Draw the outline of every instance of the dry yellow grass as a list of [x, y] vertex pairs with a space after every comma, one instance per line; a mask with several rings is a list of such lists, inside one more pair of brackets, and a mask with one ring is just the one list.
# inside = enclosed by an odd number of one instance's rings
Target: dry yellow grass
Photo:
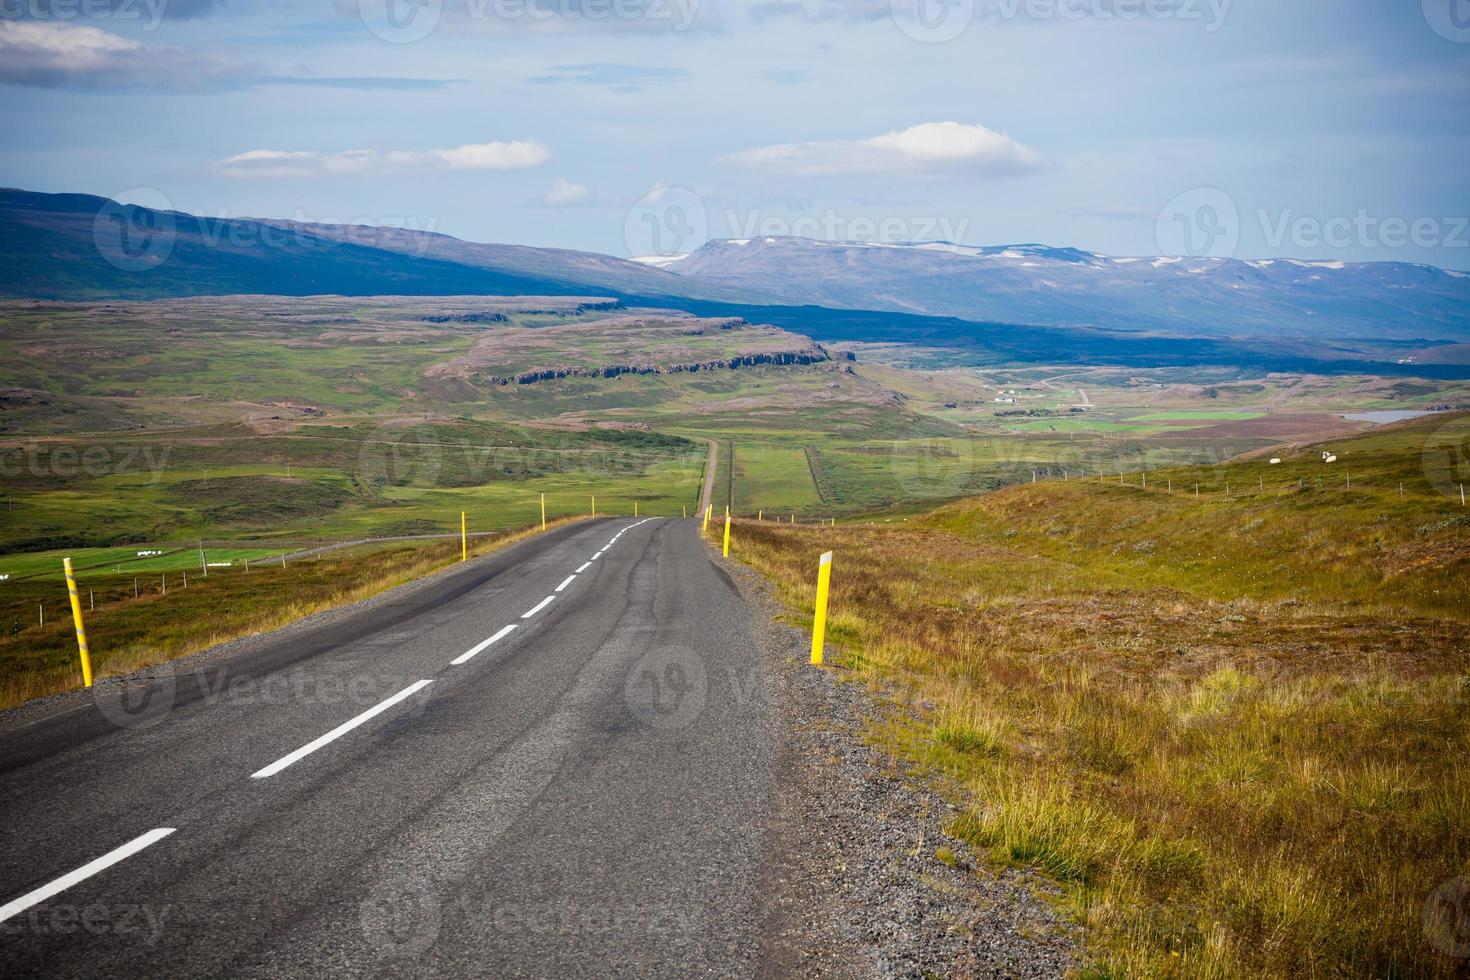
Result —
[[[1286, 493], [1202, 507], [1191, 498], [1075, 482], [1021, 487], [954, 505], [906, 528], [800, 528], [741, 522], [733, 553], [771, 577], [799, 620], [810, 616], [817, 553], [836, 550], [829, 636], [840, 663], [896, 697], [902, 710], [875, 735], [947, 775], [965, 808], [954, 829], [997, 860], [1035, 866], [1062, 883], [1069, 907], [1090, 930], [1093, 976], [1452, 976], [1468, 967], [1429, 940], [1420, 916], [1435, 887], [1470, 870], [1470, 544], [1458, 524], [1390, 535], [1372, 503]], [[1296, 529], [1268, 540], [1210, 531], [1273, 516]], [[1325, 564], [1313, 549], [1294, 549], [1293, 534], [1360, 560]]]

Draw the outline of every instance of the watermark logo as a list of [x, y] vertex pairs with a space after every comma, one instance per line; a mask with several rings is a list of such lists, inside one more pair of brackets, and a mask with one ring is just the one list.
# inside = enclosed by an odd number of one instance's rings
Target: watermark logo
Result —
[[1421, 921], [1426, 937], [1432, 945], [1444, 955], [1456, 958], [1470, 958], [1470, 876], [1462, 876], [1441, 883], [1427, 899], [1421, 912]]
[[901, 31], [913, 39], [925, 43], [944, 43], [957, 37], [977, 18], [997, 24], [1022, 20], [1036, 22], [1071, 22], [1087, 20], [1098, 22], [1172, 21], [1202, 25], [1207, 32], [1218, 32], [1225, 24], [1233, 0], [890, 0], [890, 15]]
[[592, 936], [645, 937], [652, 939], [695, 934], [698, 923], [693, 911], [681, 906], [625, 905], [550, 901], [542, 903], [497, 905], [489, 915], [469, 907], [463, 911], [482, 921], [488, 919], [490, 928], [497, 932], [514, 935]]
[[1423, 0], [1422, 7], [1425, 20], [1436, 33], [1448, 40], [1458, 43], [1470, 43], [1470, 0]]
[[968, 440], [943, 437], [921, 437], [898, 439], [890, 444], [890, 471], [899, 489], [899, 498], [935, 499], [962, 495], [970, 485], [975, 471], [975, 446]]
[[[404, 689], [409, 679], [393, 674], [356, 673], [356, 664], [346, 664], [347, 672], [314, 672], [300, 667], [261, 675], [232, 674], [227, 666], [180, 673], [169, 663], [150, 669], [147, 675], [114, 683], [98, 684], [92, 688], [92, 699], [100, 713], [120, 729], [146, 729], [160, 724], [176, 706], [196, 703], [207, 708], [222, 704], [238, 707], [312, 706], [343, 707], [356, 710], [371, 707]], [[418, 717], [425, 709], [428, 699], [416, 698], [398, 712], [403, 717]]]
[[[177, 235], [176, 221], [172, 203], [162, 192], [154, 188], [140, 187], [125, 190], [107, 201], [94, 218], [93, 227], [94, 246], [102, 258], [119, 270], [132, 273], [147, 272], [163, 264], [172, 253]], [[121, 203], [120, 198], [130, 203]]]
[[1409, 247], [1424, 249], [1470, 248], [1470, 216], [1414, 217], [1376, 215], [1365, 209], [1358, 209], [1352, 216], [1340, 215], [1325, 217], [1296, 214], [1291, 208], [1273, 214], [1263, 209], [1256, 212], [1267, 246], [1277, 250], [1288, 244], [1299, 249], [1397, 249]]
[[421, 40], [433, 32], [442, 17], [443, 9], [443, 0], [357, 0], [359, 17], [370, 32], [381, 40], [395, 44], [410, 43]]
[[738, 241], [770, 237], [798, 237], [831, 242], [880, 243], [886, 244], [940, 241], [950, 243], [963, 242], [969, 227], [969, 219], [940, 216], [905, 215], [851, 215], [828, 209], [818, 214], [787, 215], [767, 213], [754, 209], [743, 212], [727, 208], [722, 215], [728, 229]]
[[672, 257], [691, 252], [708, 240], [708, 213], [701, 197], [689, 188], [670, 186], [658, 186], [645, 195], [628, 211], [624, 225], [624, 240], [630, 255]]
[[1217, 188], [1195, 188], [1175, 197], [1161, 210], [1156, 223], [1156, 239], [1161, 255], [1199, 258], [1206, 257], [1228, 258], [1235, 254], [1240, 242], [1241, 223], [1238, 208], [1229, 194]]
[[127, 940], [138, 940], [145, 946], [154, 946], [162, 935], [173, 909], [170, 905], [92, 903], [85, 905], [48, 901], [0, 923], [0, 935], [68, 936], [80, 933], [95, 936], [112, 936]]
[[437, 939], [442, 925], [442, 910], [439, 900], [422, 884], [397, 881], [380, 885], [360, 906], [359, 919], [362, 933], [369, 945], [381, 958], [415, 957], [427, 951]]
[[96, 684], [90, 690], [94, 706], [105, 718], [118, 728], [136, 730], [152, 728], [165, 720], [173, 709], [176, 700], [177, 680], [173, 665], [166, 663], [150, 669], [143, 677], [126, 679], [118, 683]]
[[32, 441], [27, 444], [0, 448], [0, 477], [16, 478], [24, 476], [69, 480], [110, 476], [135, 476], [147, 472], [150, 483], [158, 483], [166, 470], [172, 447], [169, 443], [158, 447], [120, 442], [113, 445]]
[[632, 713], [647, 727], [664, 731], [685, 728], [694, 722], [704, 710], [709, 694], [708, 672], [703, 658], [693, 650], [683, 647], [665, 647], [650, 651], [633, 664], [626, 676], [624, 687], [624, 699]]
[[1461, 494], [1470, 483], [1470, 426], [1462, 420], [1455, 420], [1441, 426], [1426, 439], [1422, 453], [1423, 472], [1430, 483], [1439, 493], [1458, 501]]
[[[1272, 210], [1259, 207], [1253, 215], [1261, 241], [1274, 251], [1369, 250], [1414, 248], [1423, 249], [1470, 249], [1470, 216], [1380, 215], [1361, 207], [1351, 214], [1321, 215], [1302, 214], [1290, 208]], [[1233, 197], [1218, 188], [1197, 188], [1176, 196], [1161, 210], [1156, 223], [1156, 238], [1161, 255], [1197, 258], [1231, 258], [1239, 250], [1244, 223]]]
[[360, 479], [369, 486], [437, 486], [443, 461], [442, 449], [434, 429], [426, 426], [388, 422], [377, 427], [362, 443], [358, 456], [357, 471]]
[[532, 29], [551, 23], [570, 24], [620, 22], [633, 26], [655, 27], [681, 33], [695, 25], [701, 0], [465, 0], [446, 10], [444, 0], [357, 0], [359, 18], [372, 34], [389, 43], [399, 44], [416, 42], [433, 33], [446, 15], [456, 25], [490, 23], [508, 28], [524, 25]]
[[141, 30], [148, 33], [156, 30], [164, 18], [168, 0], [0, 0], [0, 20], [63, 21], [87, 20], [94, 21], [142, 21]]
[[975, 0], [889, 0], [890, 16], [900, 31], [915, 41], [928, 44], [941, 44], [955, 39], [963, 33], [975, 17]]

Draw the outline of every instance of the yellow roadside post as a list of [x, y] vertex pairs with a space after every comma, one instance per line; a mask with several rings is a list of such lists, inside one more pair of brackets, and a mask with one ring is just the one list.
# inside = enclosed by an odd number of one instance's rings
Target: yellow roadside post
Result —
[[637, 517], [639, 516], [639, 503], [635, 499], [634, 512], [634, 516]]
[[545, 494], [541, 492], [540, 497], [541, 519], [541, 528], [544, 532], [546, 529], [546, 513]]
[[595, 518], [596, 514], [595, 495], [591, 495], [591, 517]]
[[811, 665], [822, 665], [832, 560], [834, 555], [830, 551], [822, 554], [820, 558], [812, 642]]
[[462, 562], [467, 560], [467, 541], [466, 518], [466, 513], [462, 511], [461, 516], [461, 533], [462, 555]]
[[703, 516], [702, 533], [707, 532], [711, 509], [712, 509], [712, 505], [708, 505], [705, 509]]
[[687, 519], [687, 504], [681, 505], [683, 517]]
[[73, 613], [84, 686], [92, 687], [92, 673], [87, 642], [78, 592], [70, 557], [65, 557], [63, 561], [64, 570], [71, 607]]
[[730, 540], [731, 518], [728, 505], [725, 512], [725, 523], [723, 545], [723, 556], [728, 558], [730, 546]]
[[758, 522], [763, 522], [763, 510], [758, 509]]

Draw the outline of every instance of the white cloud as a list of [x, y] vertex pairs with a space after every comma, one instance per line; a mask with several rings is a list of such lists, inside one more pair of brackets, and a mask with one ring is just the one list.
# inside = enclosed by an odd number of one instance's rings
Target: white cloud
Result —
[[760, 147], [725, 156], [720, 162], [760, 170], [803, 176], [949, 171], [992, 176], [1012, 176], [1035, 172], [1042, 166], [1041, 154], [1007, 136], [978, 125], [935, 121], [866, 139], [846, 141], [818, 141]]
[[552, 206], [565, 206], [584, 202], [591, 196], [588, 188], [559, 176], [543, 199], [543, 203]]
[[384, 151], [361, 149], [330, 153], [304, 151], [252, 150], [215, 162], [213, 169], [220, 176], [236, 178], [304, 178], [375, 175], [431, 171], [507, 171], [529, 169], [545, 164], [553, 158], [549, 149], [537, 140], [515, 140], [463, 145], [455, 148], [418, 151]]
[[60, 22], [0, 19], [0, 83], [50, 88], [199, 90], [241, 78], [249, 69], [229, 55], [216, 52], [192, 52], [174, 47], [149, 45], [90, 26]]

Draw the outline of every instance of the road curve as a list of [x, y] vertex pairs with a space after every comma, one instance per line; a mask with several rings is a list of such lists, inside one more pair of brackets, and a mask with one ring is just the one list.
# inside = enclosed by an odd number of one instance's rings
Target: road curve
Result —
[[228, 660], [186, 673], [155, 670], [144, 698], [120, 699], [115, 685], [58, 712], [0, 732], [0, 971], [7, 975], [110, 974], [621, 976], [749, 975], [759, 971], [763, 837], [771, 805], [776, 731], [770, 679], [757, 656], [752, 614], [698, 539], [696, 521], [614, 519], [564, 527], [316, 624], [266, 637]]

